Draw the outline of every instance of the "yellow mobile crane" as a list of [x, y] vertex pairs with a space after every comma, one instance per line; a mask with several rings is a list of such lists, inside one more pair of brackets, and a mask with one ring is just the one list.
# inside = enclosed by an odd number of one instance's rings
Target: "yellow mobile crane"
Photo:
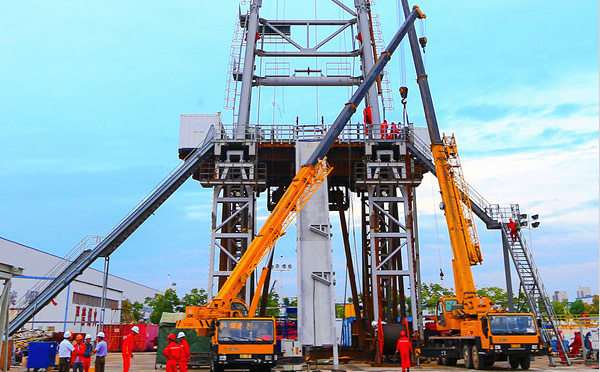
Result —
[[[275, 347], [275, 322], [273, 318], [257, 318], [253, 317], [258, 301], [256, 293], [249, 310], [238, 295], [249, 277], [303, 207], [332, 170], [325, 160], [328, 151], [351, 117], [371, 86], [380, 75], [404, 36], [417, 18], [425, 18], [416, 5], [392, 40], [338, 116], [315, 150], [298, 172], [282, 197], [226, 281], [212, 301], [204, 306], [190, 306], [186, 308], [186, 318], [177, 322], [177, 328], [196, 329], [199, 336], [210, 336], [212, 344], [211, 351], [211, 369], [215, 372], [220, 372], [225, 368], [249, 368], [259, 371], [269, 371], [276, 362]], [[260, 282], [265, 279], [264, 270]]]
[[[436, 172], [442, 196], [442, 205], [447, 223], [454, 258], [452, 262], [456, 292], [455, 296], [440, 298], [436, 312], [436, 330], [424, 340], [427, 347], [420, 350], [422, 356], [436, 357], [439, 364], [456, 365], [458, 359], [463, 359], [466, 367], [481, 369], [491, 365], [498, 360], [508, 360], [512, 368], [529, 369], [531, 355], [548, 355], [549, 349], [544, 347], [533, 313], [507, 313], [502, 309], [494, 307], [488, 297], [478, 297], [472, 275], [471, 266], [483, 262], [466, 185], [463, 176], [454, 136], [441, 138], [426, 74], [420, 49], [426, 45], [426, 38], [417, 39], [416, 31], [412, 26], [408, 34], [412, 54], [429, 133]], [[401, 0], [405, 17], [409, 14], [408, 0]]]
[[436, 333], [429, 336], [427, 342], [430, 348], [424, 355], [437, 357], [439, 364], [456, 365], [458, 359], [463, 359], [466, 368], [482, 369], [493, 365], [496, 360], [508, 360], [512, 368], [529, 369], [532, 355], [547, 355], [548, 350], [544, 348], [533, 313], [508, 313], [500, 307], [494, 306], [489, 298], [478, 296], [470, 267], [483, 262], [466, 183], [463, 176], [455, 138], [443, 136], [441, 143], [433, 143], [431, 146], [442, 197], [442, 207], [446, 218], [454, 258], [452, 262], [456, 294], [439, 299], [436, 311]]

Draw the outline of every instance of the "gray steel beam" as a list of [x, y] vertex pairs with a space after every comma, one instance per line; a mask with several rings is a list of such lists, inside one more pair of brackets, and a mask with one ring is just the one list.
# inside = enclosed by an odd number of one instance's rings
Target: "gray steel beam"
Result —
[[244, 59], [244, 64], [242, 78], [242, 84], [240, 94], [240, 102], [238, 114], [238, 122], [236, 123], [235, 136], [235, 140], [244, 140], [247, 127], [249, 122], [252, 86], [252, 82], [254, 74], [254, 70], [256, 43], [255, 36], [258, 30], [259, 10], [262, 4], [262, 0], [253, 0], [250, 6], [250, 12], [247, 20], [246, 47]]
[[316, 19], [308, 20], [268, 20], [260, 18], [259, 22], [262, 24], [268, 23], [273, 26], [307, 26], [305, 25], [314, 26], [339, 26], [344, 25], [348, 23], [353, 24], [357, 22], [356, 19], [342, 20], [314, 20]]
[[285, 57], [289, 58], [302, 57], [339, 57], [348, 58], [355, 57], [361, 54], [359, 50], [355, 50], [348, 52], [322, 51], [318, 51], [312, 48], [304, 48], [301, 50], [293, 52], [287, 51], [265, 51], [260, 49], [256, 51], [256, 55], [262, 57]]
[[33, 302], [15, 317], [9, 326], [9, 334], [13, 334], [24, 325], [51, 300], [98, 258], [109, 256], [149, 217], [193, 174], [213, 148], [214, 129], [212, 126], [202, 146], [198, 148], [161, 184], [137, 207], [131, 212], [114, 228], [108, 234], [93, 250], [87, 250], [83, 252], [36, 297]]
[[[358, 30], [362, 37], [361, 49], [362, 51], [362, 59], [363, 73], [366, 75], [375, 64], [376, 57], [373, 52], [373, 43], [371, 37], [371, 29], [369, 15], [369, 3], [365, 0], [354, 0], [355, 4], [358, 22]], [[378, 101], [378, 87], [375, 85], [371, 85], [365, 98], [365, 105], [371, 107], [372, 124], [376, 124], [370, 132], [374, 136], [379, 139], [381, 118]]]
[[292, 76], [288, 77], [255, 77], [255, 85], [260, 86], [352, 86], [359, 85], [362, 81], [362, 77], [331, 77], [319, 76], [315, 77], [305, 76]]
[[[415, 29], [413, 24], [408, 31], [408, 36], [417, 75], [417, 82], [419, 86], [427, 124], [431, 141], [436, 144], [441, 143], [441, 138], [437, 121], [431, 94], [423, 61], [420, 50], [420, 48]], [[410, 12], [408, 0], [402, 0], [402, 5], [405, 16], [407, 18]]]

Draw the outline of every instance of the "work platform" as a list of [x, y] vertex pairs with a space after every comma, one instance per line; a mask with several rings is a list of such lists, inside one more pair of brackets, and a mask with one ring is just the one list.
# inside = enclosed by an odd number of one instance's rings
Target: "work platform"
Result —
[[[228, 184], [252, 184], [257, 187], [257, 191], [262, 192], [270, 188], [287, 187], [296, 174], [295, 165], [296, 143], [301, 142], [319, 142], [328, 129], [329, 125], [257, 125], [248, 127], [246, 139], [240, 140], [233, 139], [234, 127], [220, 123], [216, 114], [210, 124], [215, 125], [214, 155], [210, 161], [204, 162], [192, 177], [197, 180], [205, 187]], [[354, 192], [365, 191], [368, 185], [393, 182], [414, 187], [419, 185], [425, 173], [429, 171], [425, 165], [420, 162], [415, 162], [406, 146], [411, 137], [416, 136], [426, 144], [429, 140], [426, 128], [403, 127], [399, 125], [394, 133], [389, 130], [383, 133], [372, 125], [357, 123], [348, 125], [335, 142], [327, 157], [329, 164], [334, 168], [328, 179], [329, 187], [344, 187]], [[185, 146], [189, 138], [200, 132], [204, 132], [202, 120], [193, 120], [206, 115], [182, 115], [181, 140], [179, 155], [183, 160], [194, 148]], [[239, 171], [250, 164], [254, 166], [251, 177], [239, 180]], [[404, 174], [395, 173], [395, 169], [401, 169]], [[253, 161], [241, 161], [249, 158]]]

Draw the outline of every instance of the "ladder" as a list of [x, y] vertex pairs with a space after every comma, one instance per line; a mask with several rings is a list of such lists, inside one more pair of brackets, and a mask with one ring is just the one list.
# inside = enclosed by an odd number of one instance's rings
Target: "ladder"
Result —
[[233, 123], [237, 123], [237, 117], [238, 113], [236, 107], [240, 96], [241, 80], [241, 76], [244, 64], [244, 51], [246, 43], [245, 36], [245, 29], [242, 27], [241, 20], [238, 19], [232, 40], [228, 72], [227, 85], [225, 92], [224, 105], [224, 110], [232, 110], [233, 119]]
[[[572, 365], [566, 349], [564, 351], [564, 340], [561, 332], [559, 332], [557, 317], [549, 298], [546, 290], [522, 230], [517, 231], [515, 238], [511, 237], [511, 232], [508, 226], [509, 218], [511, 218], [519, 224], [520, 217], [519, 204], [511, 204], [510, 211], [501, 214], [502, 234], [505, 244], [509, 251], [520, 280], [521, 286], [530, 309], [534, 316], [541, 321], [540, 333], [544, 342], [547, 346], [551, 345], [554, 339], [557, 344], [557, 349], [562, 349], [567, 364]], [[551, 355], [549, 361], [553, 364]]]

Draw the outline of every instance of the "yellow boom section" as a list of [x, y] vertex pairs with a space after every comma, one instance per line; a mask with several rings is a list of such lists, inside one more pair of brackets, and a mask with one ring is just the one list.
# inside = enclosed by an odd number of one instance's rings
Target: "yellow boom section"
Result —
[[308, 164], [303, 166], [294, 178], [292, 182], [240, 260], [235, 267], [228, 279], [215, 297], [207, 306], [211, 308], [227, 308], [229, 303], [236, 297], [245, 284], [247, 279], [276, 242], [278, 238], [284, 234], [286, 229], [305, 205], [318, 188], [326, 179], [332, 168], [327, 164], [326, 159], [322, 159], [315, 166]]
[[456, 292], [459, 303], [463, 303], [466, 297], [472, 297], [476, 291], [470, 267], [483, 261], [478, 237], [474, 221], [466, 183], [463, 176], [460, 160], [454, 136], [448, 138], [444, 135], [442, 144], [432, 144], [431, 149], [434, 156], [436, 171], [442, 196], [443, 206], [454, 256], [452, 261], [455, 281]]

